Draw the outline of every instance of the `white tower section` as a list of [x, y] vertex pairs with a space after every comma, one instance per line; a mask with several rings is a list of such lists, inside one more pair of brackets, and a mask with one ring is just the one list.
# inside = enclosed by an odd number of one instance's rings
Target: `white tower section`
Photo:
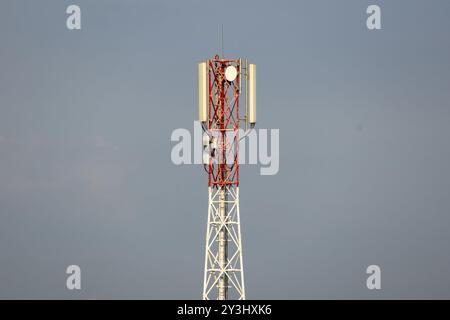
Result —
[[208, 212], [208, 218], [206, 238], [205, 265], [203, 292], [203, 300], [216, 299], [222, 300], [233, 299], [245, 300], [245, 293], [243, 263], [240, 223], [239, 200], [239, 187], [229, 186], [221, 188], [208, 188], [209, 197]]

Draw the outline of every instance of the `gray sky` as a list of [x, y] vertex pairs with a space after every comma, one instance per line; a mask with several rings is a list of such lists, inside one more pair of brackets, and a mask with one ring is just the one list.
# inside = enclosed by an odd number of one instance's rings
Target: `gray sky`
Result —
[[[220, 25], [224, 23], [224, 48], [226, 57], [245, 57], [258, 65], [258, 128], [280, 128], [280, 172], [274, 176], [260, 176], [258, 165], [241, 167], [241, 212], [247, 299], [277, 298], [450, 298], [450, 232], [450, 39], [449, 0], [422, 1], [227, 1], [225, 8], [220, 1], [75, 1], [82, 9], [82, 31], [68, 31], [65, 10], [72, 1], [43, 1], [2, 0], [0, 8], [0, 298], [139, 298], [198, 299], [202, 289], [204, 242], [207, 213], [207, 178], [201, 166], [174, 166], [170, 160], [172, 129], [184, 127], [192, 130], [197, 108], [196, 64], [218, 52]], [[76, 292], [65, 289], [65, 267], [77, 263], [82, 268], [82, 290]], [[367, 5], [380, 4], [382, 12], [382, 30], [370, 31], [365, 27]], [[382, 291], [367, 290], [365, 268], [372, 263], [382, 268]]]

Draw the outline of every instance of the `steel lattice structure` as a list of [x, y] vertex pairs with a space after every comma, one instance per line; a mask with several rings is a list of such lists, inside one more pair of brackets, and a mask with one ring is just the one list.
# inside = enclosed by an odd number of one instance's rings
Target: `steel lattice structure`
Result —
[[239, 161], [238, 157], [239, 125], [239, 108], [240, 86], [241, 77], [237, 76], [232, 82], [225, 78], [225, 70], [232, 65], [240, 76], [241, 60], [229, 60], [221, 59], [217, 56], [213, 59], [207, 61], [208, 97], [208, 118], [207, 125], [208, 135], [216, 139], [211, 160], [208, 166], [208, 191], [209, 195], [208, 208], [208, 218], [206, 240], [203, 299], [207, 300], [212, 299], [245, 299], [244, 273], [243, 266], [239, 208]]

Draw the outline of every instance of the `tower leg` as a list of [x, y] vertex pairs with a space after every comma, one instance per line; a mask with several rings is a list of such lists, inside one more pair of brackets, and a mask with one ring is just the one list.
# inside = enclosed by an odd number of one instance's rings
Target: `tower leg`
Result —
[[[227, 264], [227, 241], [228, 243], [227, 234], [227, 229], [225, 225], [226, 221], [226, 213], [227, 209], [226, 196], [226, 188], [221, 186], [219, 193], [219, 215], [220, 221], [225, 223], [220, 227], [219, 234], [219, 246], [218, 250], [219, 260], [219, 267], [222, 271], [226, 270]], [[227, 276], [224, 271], [219, 277], [218, 288], [218, 300], [227, 300], [228, 286]]]

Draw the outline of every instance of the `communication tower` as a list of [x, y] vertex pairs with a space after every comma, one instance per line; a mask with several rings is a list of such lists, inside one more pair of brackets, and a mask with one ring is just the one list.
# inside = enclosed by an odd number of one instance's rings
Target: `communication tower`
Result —
[[[220, 300], [237, 299], [241, 300], [245, 299], [245, 290], [239, 204], [239, 130], [242, 121], [245, 129], [243, 138], [254, 126], [256, 122], [256, 65], [248, 63], [246, 59], [223, 59], [217, 56], [198, 65], [199, 111], [199, 120], [202, 124], [203, 130], [203, 163], [208, 175], [208, 212], [204, 268], [203, 300], [216, 299]], [[243, 99], [244, 109], [240, 103]]]

